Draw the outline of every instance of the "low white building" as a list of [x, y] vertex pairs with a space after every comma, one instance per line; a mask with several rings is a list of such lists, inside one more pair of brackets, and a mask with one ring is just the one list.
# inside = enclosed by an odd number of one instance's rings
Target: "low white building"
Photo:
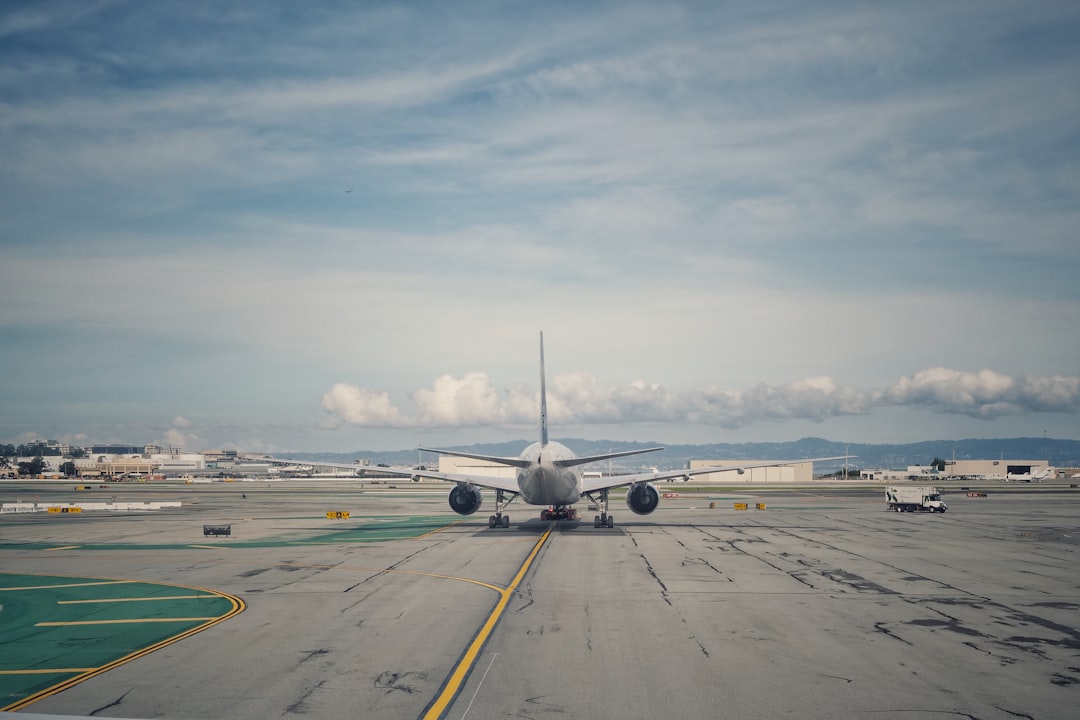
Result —
[[[747, 469], [741, 474], [736, 470], [702, 474], [692, 476], [692, 481], [699, 483], [734, 484], [802, 483], [813, 481], [813, 463], [808, 461], [781, 466], [772, 466]], [[689, 464], [690, 469], [719, 465], [729, 465], [750, 464], [762, 462], [773, 462], [768, 460], [727, 460], [711, 459], [709, 460], [691, 460]]]
[[206, 457], [200, 453], [181, 453], [171, 452], [169, 453], [157, 453], [149, 455], [148, 459], [160, 467], [160, 472], [167, 474], [175, 474], [195, 470], [204, 470], [206, 466]]

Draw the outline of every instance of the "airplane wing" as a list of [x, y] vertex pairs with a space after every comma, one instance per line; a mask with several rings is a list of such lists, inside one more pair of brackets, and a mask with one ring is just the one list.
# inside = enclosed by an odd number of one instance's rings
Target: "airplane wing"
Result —
[[[481, 475], [446, 473], [427, 471], [413, 471], [413, 476], [432, 478], [449, 482], [466, 483], [485, 488], [508, 491], [516, 493], [521, 490], [515, 478]], [[505, 466], [521, 468], [528, 467], [530, 463], [526, 459], [486, 455], [484, 454], [420, 447], [422, 451], [431, 452], [490, 462]], [[662, 450], [662, 446], [652, 448], [612, 452], [591, 456], [570, 458], [556, 461], [561, 467], [571, 467], [607, 459], [627, 456]]]
[[[517, 493], [520, 489], [515, 478], [454, 473], [443, 473], [435, 471], [405, 469], [379, 466], [364, 466], [353, 464], [319, 461], [304, 461], [274, 458], [260, 458], [261, 461], [266, 462], [336, 468], [354, 471], [361, 477], [368, 473], [380, 475], [394, 475], [402, 477], [415, 478], [421, 477], [456, 483], [465, 483], [489, 489], [502, 490]], [[500, 458], [460, 453], [449, 453], [477, 459], [485, 459], [500, 462], [507, 465], [517, 464], [517, 458]]]
[[416, 470], [409, 474], [414, 477], [421, 477], [456, 483], [465, 483], [483, 488], [508, 491], [514, 493], [521, 492], [516, 478], [456, 473], [446, 473]]
[[[478, 474], [446, 473], [422, 470], [412, 472], [415, 477], [424, 477], [448, 482], [465, 483], [476, 486], [491, 489], [508, 491], [514, 493], [521, 492], [516, 478], [494, 476]], [[490, 462], [509, 467], [524, 468], [528, 466], [528, 461], [518, 458], [496, 456], [440, 449], [422, 448], [418, 450]]]
[[710, 466], [689, 469], [655, 472], [651, 472], [612, 476], [597, 478], [583, 478], [583, 492], [591, 492], [625, 486], [641, 482], [648, 482], [665, 480], [675, 478], [687, 478], [697, 475], [728, 471], [735, 471], [742, 474], [745, 470], [762, 467], [776, 467], [796, 464], [806, 462], [821, 462], [854, 458], [856, 456], [836, 456], [799, 459], [784, 461], [769, 461], [750, 463]]
[[[284, 458], [249, 456], [241, 456], [240, 459], [262, 463], [271, 463], [277, 465], [294, 465], [300, 467], [320, 467], [344, 469], [359, 473], [365, 469], [385, 471], [389, 472], [392, 468], [384, 468], [380, 467], [376, 468], [352, 463], [343, 463], [323, 461], [301, 460]], [[395, 474], [401, 474], [405, 471], [399, 471]]]

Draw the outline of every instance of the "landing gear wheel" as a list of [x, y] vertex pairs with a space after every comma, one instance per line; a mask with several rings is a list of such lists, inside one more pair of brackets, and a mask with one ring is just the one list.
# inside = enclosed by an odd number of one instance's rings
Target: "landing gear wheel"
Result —
[[511, 502], [517, 497], [518, 493], [508, 493], [510, 491], [496, 490], [496, 510], [495, 514], [489, 517], [489, 528], [509, 528], [509, 517], [502, 512], [507, 506]]
[[[599, 491], [594, 496], [593, 494], [585, 493], [589, 500], [595, 504], [600, 513], [594, 517], [594, 528], [613, 528], [613, 516], [608, 514], [608, 489]], [[573, 515], [576, 519], [576, 510]]]

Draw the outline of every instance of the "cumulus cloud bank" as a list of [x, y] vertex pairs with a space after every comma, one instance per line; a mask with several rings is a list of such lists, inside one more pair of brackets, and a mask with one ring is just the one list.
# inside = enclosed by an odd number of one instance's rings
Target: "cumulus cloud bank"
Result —
[[374, 427], [399, 427], [413, 424], [403, 419], [397, 408], [391, 405], [388, 393], [368, 389], [345, 383], [337, 383], [322, 397], [322, 406], [332, 417], [351, 425]]
[[1080, 402], [1080, 377], [1054, 376], [1014, 378], [988, 370], [973, 373], [938, 367], [924, 370], [909, 377], [903, 377], [881, 393], [879, 403], [885, 405], [918, 406], [945, 413], [959, 414], [988, 419], [1027, 412], [1066, 412], [1075, 410]]
[[[659, 384], [639, 380], [624, 386], [603, 384], [591, 373], [580, 371], [555, 375], [548, 387], [549, 418], [561, 424], [595, 424], [649, 422], [680, 422], [738, 428], [764, 421], [806, 420], [823, 421], [833, 417], [870, 414], [877, 407], [916, 407], [937, 412], [987, 419], [1030, 412], [1071, 412], [1080, 408], [1080, 376], [1012, 377], [988, 370], [972, 372], [937, 367], [904, 376], [886, 388], [865, 390], [824, 376], [801, 379], [782, 385], [759, 384], [747, 390], [708, 389], [689, 392], [671, 392]], [[365, 427], [463, 427], [534, 422], [539, 412], [539, 394], [517, 385], [500, 392], [485, 372], [472, 372], [459, 379], [447, 374], [436, 379], [431, 388], [413, 392], [414, 414], [406, 415], [391, 403], [388, 393], [339, 382], [322, 398], [322, 405], [335, 421]]]
[[172, 419], [169, 427], [165, 430], [163, 436], [155, 442], [165, 447], [177, 447], [182, 448], [201, 447], [203, 439], [192, 430], [194, 424], [184, 416], [178, 415]]

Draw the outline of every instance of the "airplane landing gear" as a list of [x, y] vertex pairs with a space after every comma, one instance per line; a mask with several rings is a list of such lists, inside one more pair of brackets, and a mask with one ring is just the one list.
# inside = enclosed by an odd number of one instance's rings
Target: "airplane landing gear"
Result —
[[595, 498], [593, 494], [587, 494], [587, 496], [600, 509], [600, 514], [594, 517], [594, 528], [599, 528], [603, 527], [610, 528], [614, 528], [614, 520], [613, 516], [607, 512], [608, 506], [608, 489], [597, 492]]
[[507, 492], [503, 490], [496, 490], [496, 514], [489, 516], [488, 525], [489, 529], [500, 528], [509, 528], [509, 517], [503, 513], [504, 508], [517, 497], [518, 493], [512, 493], [508, 499], [506, 496]]

